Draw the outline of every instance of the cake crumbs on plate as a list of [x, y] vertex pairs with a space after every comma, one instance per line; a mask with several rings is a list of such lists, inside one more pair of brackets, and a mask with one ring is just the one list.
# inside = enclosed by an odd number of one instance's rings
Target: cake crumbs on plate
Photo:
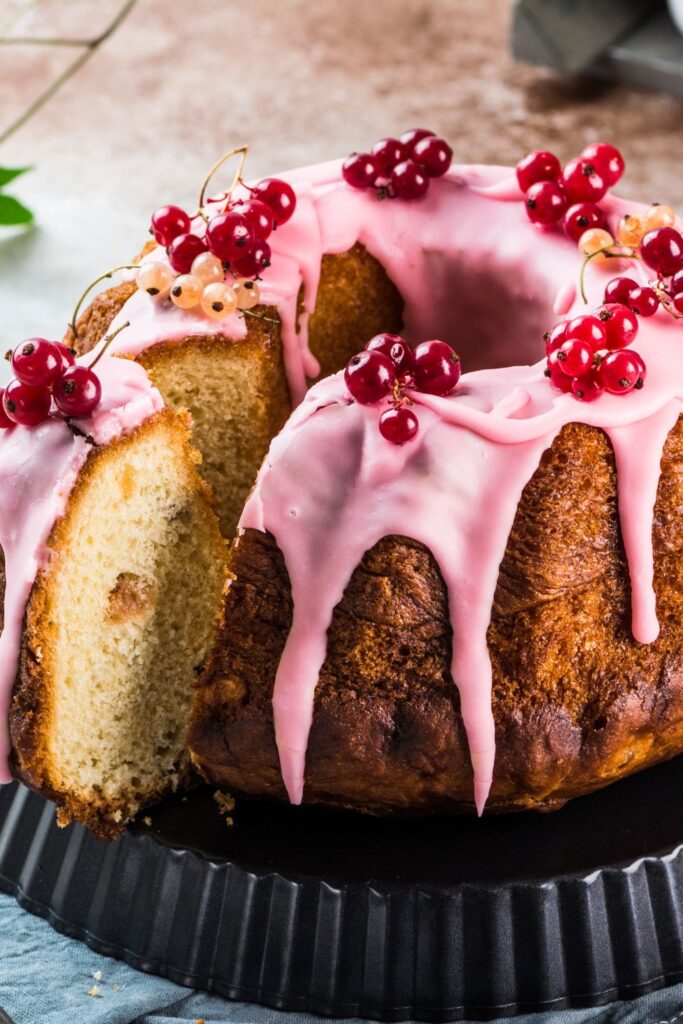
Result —
[[102, 995], [100, 988], [94, 984], [88, 992], [88, 996], [95, 998], [101, 997]]
[[150, 816], [146, 816], [143, 818], [143, 822], [145, 826], [150, 827], [152, 824], [152, 820]]
[[102, 971], [100, 970], [96, 970], [91, 973], [93, 974], [92, 975], [93, 979], [97, 982], [101, 981], [102, 977]]
[[224, 816], [227, 827], [232, 827], [234, 824], [234, 820], [231, 814], [235, 807], [235, 800], [231, 794], [222, 792], [220, 790], [216, 790], [213, 795], [213, 799], [217, 803], [220, 814]]

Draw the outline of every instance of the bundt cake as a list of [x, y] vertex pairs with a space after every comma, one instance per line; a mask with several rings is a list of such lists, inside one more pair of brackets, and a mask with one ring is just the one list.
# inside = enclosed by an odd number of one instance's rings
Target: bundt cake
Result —
[[4, 605], [0, 643], [0, 694], [4, 708], [0, 763], [3, 783], [13, 775], [58, 802], [63, 822], [78, 818], [103, 837], [113, 836], [138, 809], [179, 786], [188, 776], [186, 737], [193, 682], [211, 650], [224, 580], [224, 543], [204, 485], [197, 472], [186, 419], [166, 408], [141, 368], [128, 360], [104, 357], [96, 367], [103, 392], [97, 409], [89, 415], [66, 420], [54, 414], [37, 425], [19, 425], [0, 431], [0, 538], [2, 544]]
[[[54, 467], [53, 500], [37, 527], [27, 520], [19, 550], [42, 553], [14, 599], [11, 537], [5, 550], [7, 566], [5, 693], [12, 689], [10, 760], [14, 774], [57, 798], [69, 814], [109, 835], [142, 805], [183, 780], [188, 756], [206, 779], [237, 794], [324, 803], [383, 814], [552, 808], [683, 749], [679, 599], [683, 373], [677, 319], [683, 311], [683, 242], [669, 207], [644, 208], [607, 193], [624, 168], [615, 149], [598, 146], [562, 169], [551, 154], [535, 154], [516, 169], [446, 165], [443, 146], [412, 139], [426, 163], [385, 167], [386, 150], [282, 175], [274, 201], [272, 178], [251, 187], [238, 176], [229, 192], [203, 204], [195, 219], [168, 206], [153, 217], [155, 239], [121, 283], [98, 296], [68, 332], [83, 365], [125, 366], [147, 397], [137, 421], [100, 440], [97, 427], [76, 417], [6, 431], [0, 442], [10, 454], [26, 431], [57, 431], [83, 459], [66, 477], [41, 441], [20, 475], [31, 480], [34, 463]], [[186, 445], [185, 410], [226, 537], [239, 520], [223, 603], [224, 549]], [[268, 238], [240, 258], [225, 255], [254, 216], [257, 197], [273, 201]], [[196, 693], [186, 738], [190, 679]], [[278, 223], [278, 201], [290, 204]]]

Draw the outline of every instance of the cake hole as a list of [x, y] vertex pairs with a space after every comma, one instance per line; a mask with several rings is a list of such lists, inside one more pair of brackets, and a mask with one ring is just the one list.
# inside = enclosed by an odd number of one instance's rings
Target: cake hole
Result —
[[526, 281], [506, 270], [492, 266], [475, 269], [461, 265], [451, 269], [443, 300], [444, 315], [448, 318], [443, 333], [434, 335], [448, 341], [459, 352], [465, 372], [537, 363], [544, 355], [543, 332], [551, 328], [557, 318], [551, 307], [556, 295], [540, 281]]
[[142, 619], [150, 612], [156, 602], [156, 588], [154, 582], [131, 572], [124, 572], [119, 574], [115, 585], [109, 594], [107, 610], [105, 618], [107, 623], [114, 625]]

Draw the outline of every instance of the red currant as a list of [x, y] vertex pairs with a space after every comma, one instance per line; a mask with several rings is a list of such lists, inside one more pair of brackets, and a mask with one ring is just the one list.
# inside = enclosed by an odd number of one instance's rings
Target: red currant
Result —
[[6, 413], [4, 407], [4, 402], [3, 402], [5, 390], [4, 388], [0, 388], [0, 429], [8, 429], [13, 427], [15, 423]]
[[630, 306], [630, 298], [632, 293], [639, 287], [635, 280], [625, 277], [615, 277], [608, 282], [605, 288], [604, 299], [604, 303], [619, 303]]
[[98, 405], [101, 398], [101, 386], [99, 378], [93, 370], [87, 367], [77, 364], [69, 368], [56, 383], [53, 391], [55, 402], [58, 408], [65, 416], [80, 418], [90, 415]]
[[604, 388], [599, 379], [596, 371], [592, 371], [582, 377], [578, 377], [573, 380], [571, 384], [571, 389], [576, 398], [584, 402], [591, 402], [595, 400], [604, 393]]
[[168, 247], [179, 235], [190, 233], [191, 220], [185, 211], [176, 206], [168, 205], [156, 210], [152, 216], [151, 225], [151, 231], [155, 239], [161, 246]]
[[609, 187], [614, 186], [620, 179], [624, 173], [625, 163], [622, 155], [618, 149], [610, 144], [599, 142], [588, 145], [583, 151], [581, 155], [584, 159], [590, 162], [597, 168]]
[[387, 409], [381, 415], [379, 421], [379, 431], [385, 439], [397, 445], [403, 445], [415, 437], [419, 428], [418, 418], [406, 405]]
[[662, 227], [650, 231], [646, 233], [640, 244], [640, 253], [646, 264], [665, 277], [673, 276], [683, 265], [683, 236], [673, 227]]
[[628, 306], [642, 317], [648, 317], [654, 315], [657, 311], [661, 302], [654, 289], [648, 286], [634, 288], [630, 295]]
[[411, 157], [426, 173], [430, 177], [435, 178], [443, 176], [452, 164], [453, 151], [445, 140], [435, 137], [428, 137], [414, 144]]
[[230, 209], [244, 216], [252, 228], [254, 238], [260, 241], [265, 241], [273, 231], [274, 225], [274, 216], [269, 206], [259, 199], [246, 199], [235, 202]]
[[540, 150], [527, 154], [516, 166], [516, 173], [519, 186], [522, 192], [526, 193], [533, 185], [543, 181], [557, 181], [561, 176], [562, 170], [559, 160], [552, 152]]
[[567, 209], [567, 198], [561, 186], [553, 181], [541, 181], [531, 186], [526, 194], [526, 208], [527, 214], [532, 223], [546, 226], [554, 224], [564, 215]]
[[561, 321], [553, 327], [551, 331], [546, 333], [544, 337], [546, 349], [546, 356], [560, 347], [566, 339], [567, 335], [568, 321]]
[[391, 189], [394, 196], [404, 199], [413, 200], [423, 197], [429, 189], [429, 178], [419, 166], [411, 160], [407, 160], [398, 164], [391, 173]]
[[370, 151], [372, 156], [381, 176], [385, 177], [389, 177], [394, 168], [400, 163], [408, 158], [409, 154], [408, 148], [399, 140], [392, 138], [384, 138], [375, 143]]
[[604, 212], [594, 203], [583, 202], [575, 204], [568, 209], [564, 221], [564, 229], [569, 238], [578, 242], [585, 231], [591, 228], [609, 229], [607, 218]]
[[262, 201], [271, 209], [274, 219], [275, 227], [281, 227], [289, 221], [296, 209], [296, 195], [292, 187], [286, 182], [280, 179], [272, 178], [266, 178], [259, 182], [252, 190], [253, 197]]
[[352, 153], [344, 162], [342, 166], [342, 175], [345, 182], [352, 187], [358, 189], [367, 189], [373, 186], [380, 173], [378, 165], [374, 157], [366, 153]]
[[576, 338], [588, 342], [594, 352], [605, 347], [606, 339], [606, 330], [604, 325], [596, 316], [586, 315], [579, 315], [568, 322], [566, 336], [568, 338]]
[[461, 369], [460, 359], [457, 353], [447, 344], [439, 340], [430, 340], [421, 343], [414, 349], [414, 377], [415, 387], [420, 391], [430, 394], [445, 396], [451, 394], [456, 387], [460, 377]]
[[394, 365], [388, 357], [377, 351], [364, 351], [352, 357], [346, 368], [344, 376], [346, 385], [353, 398], [361, 404], [372, 404], [383, 398], [393, 387], [396, 381], [396, 374]]
[[675, 293], [671, 299], [671, 303], [675, 311], [679, 314], [683, 315], [683, 291]]
[[75, 350], [60, 342], [54, 342], [55, 345], [60, 353], [62, 363], [61, 372], [62, 372], [75, 363], [75, 357], [76, 353]]
[[644, 385], [647, 374], [647, 368], [641, 356], [636, 351], [631, 351], [631, 355], [637, 367], [638, 373], [638, 377], [634, 386], [634, 390], [640, 390]]
[[617, 303], [608, 303], [600, 307], [594, 313], [605, 329], [605, 338], [604, 347], [612, 350], [626, 348], [632, 343], [638, 333], [638, 321], [635, 313], [627, 306]]
[[572, 160], [565, 166], [562, 176], [562, 182], [567, 195], [571, 203], [589, 202], [598, 203], [606, 194], [608, 186], [606, 181], [595, 166], [589, 161], [580, 157]]
[[378, 351], [389, 358], [394, 365], [397, 376], [401, 377], [412, 371], [414, 364], [413, 351], [405, 340], [400, 336], [394, 334], [384, 333], [375, 336], [369, 340], [365, 347], [366, 351]]
[[207, 250], [206, 242], [194, 234], [180, 234], [173, 240], [168, 248], [168, 255], [171, 266], [178, 274], [186, 274], [190, 272], [192, 264], [195, 258]]
[[229, 211], [212, 218], [207, 225], [206, 238], [209, 250], [223, 262], [229, 262], [240, 259], [249, 253], [255, 241], [254, 231], [246, 217], [237, 212]]
[[683, 269], [674, 274], [670, 283], [670, 293], [673, 295], [683, 291]]
[[48, 387], [34, 388], [14, 378], [6, 387], [3, 394], [3, 408], [6, 416], [15, 423], [27, 426], [34, 426], [44, 421], [49, 415], [51, 404], [51, 393]]
[[586, 341], [576, 338], [568, 338], [556, 352], [556, 359], [562, 371], [569, 377], [576, 377], [585, 375], [593, 364], [594, 352], [590, 344]]
[[423, 139], [435, 135], [436, 133], [430, 130], [420, 128], [416, 128], [407, 131], [402, 134], [399, 141], [405, 145], [410, 151], [414, 145]]
[[259, 276], [271, 264], [271, 250], [269, 244], [264, 241], [257, 241], [248, 253], [244, 256], [232, 263], [233, 270], [241, 277], [248, 278]]
[[558, 360], [558, 350], [555, 350], [548, 356], [545, 374], [549, 377], [553, 385], [563, 392], [568, 393], [572, 388], [572, 379], [564, 373]]
[[11, 364], [15, 377], [23, 383], [35, 388], [50, 387], [60, 374], [62, 367], [62, 355], [56, 344], [41, 338], [32, 338], [18, 345], [13, 352]]
[[624, 394], [633, 389], [640, 377], [642, 360], [635, 358], [633, 353], [624, 349], [608, 352], [598, 367], [598, 378], [604, 389], [613, 394]]

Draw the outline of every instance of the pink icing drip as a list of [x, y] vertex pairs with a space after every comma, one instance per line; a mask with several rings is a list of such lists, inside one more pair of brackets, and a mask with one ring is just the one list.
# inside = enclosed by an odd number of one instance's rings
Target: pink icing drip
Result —
[[[405, 535], [429, 547], [439, 566], [449, 594], [449, 610], [453, 636], [452, 674], [457, 687], [475, 775], [475, 803], [481, 814], [491, 783], [496, 748], [491, 702], [491, 669], [486, 640], [499, 566], [523, 488], [533, 472], [548, 441], [546, 434], [517, 445], [512, 459], [508, 449], [472, 431], [454, 427], [444, 418], [424, 408], [420, 411], [421, 440], [401, 448], [387, 445], [377, 430], [378, 408], [346, 405], [344, 383], [338, 375], [315, 387], [276, 442], [244, 512], [241, 526], [271, 531], [283, 553], [291, 581], [294, 611], [292, 627], [277, 672], [273, 698], [276, 736], [286, 788], [294, 804], [302, 800], [306, 751], [313, 712], [315, 688], [326, 653], [326, 635], [335, 608], [363, 554], [385, 535]], [[492, 380], [487, 397], [494, 403], [499, 393]], [[481, 467], [476, 475], [461, 472], [463, 465]], [[457, 459], [443, 460], [445, 450], [457, 450]], [[487, 510], [486, 529], [482, 529], [482, 508]], [[512, 414], [527, 404], [511, 406]], [[328, 459], [333, 445], [336, 459]]]
[[659, 632], [654, 588], [653, 529], [653, 515], [660, 475], [661, 457], [668, 434], [675, 424], [682, 410], [681, 402], [673, 401], [645, 421], [612, 428], [607, 431], [614, 450], [617, 474], [618, 498], [622, 537], [628, 563], [631, 587], [633, 637], [641, 644], [651, 644], [657, 639]]
[[[62, 419], [52, 418], [36, 428], [18, 427], [0, 432], [0, 539], [5, 559], [6, 587], [4, 599], [4, 624], [0, 642], [0, 784], [11, 781], [9, 766], [10, 741], [7, 720], [18, 661], [25, 608], [38, 571], [49, 564], [50, 553], [47, 544], [53, 525], [64, 513], [70, 492], [92, 448], [85, 437], [73, 433]], [[91, 417], [74, 422], [76, 427], [98, 444], [107, 444], [122, 433], [130, 431], [163, 406], [161, 396], [151, 385], [141, 367], [130, 361], [104, 356], [98, 364], [97, 371], [103, 386], [102, 403]]]

